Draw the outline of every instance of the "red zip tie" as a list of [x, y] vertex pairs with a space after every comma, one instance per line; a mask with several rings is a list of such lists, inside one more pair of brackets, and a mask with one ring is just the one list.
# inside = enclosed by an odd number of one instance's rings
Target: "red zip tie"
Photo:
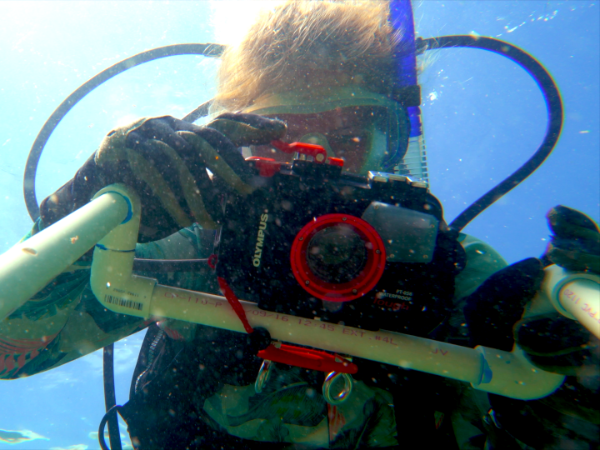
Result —
[[267, 360], [304, 368], [324, 372], [333, 372], [353, 374], [357, 373], [358, 369], [357, 365], [337, 355], [327, 353], [323, 351], [283, 344], [276, 346], [272, 344], [265, 349], [258, 352], [259, 357]]
[[327, 153], [324, 147], [318, 145], [298, 142], [288, 143], [278, 140], [271, 141], [271, 145], [277, 149], [285, 153], [293, 153], [297, 152], [314, 158], [314, 161], [318, 163], [322, 163], [326, 162], [327, 157]]
[[227, 300], [242, 323], [246, 332], [249, 334], [254, 331], [250, 325], [248, 321], [244, 310], [239, 300], [223, 278], [217, 277], [220, 288]]

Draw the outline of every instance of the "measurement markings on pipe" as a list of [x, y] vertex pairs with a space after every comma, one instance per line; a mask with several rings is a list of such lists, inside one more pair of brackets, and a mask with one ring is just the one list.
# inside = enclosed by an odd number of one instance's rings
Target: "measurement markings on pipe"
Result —
[[276, 313], [269, 312], [264, 310], [259, 310], [253, 309], [250, 313], [251, 315], [268, 318], [273, 318], [276, 320], [280, 320], [284, 322], [288, 322], [289, 321], [289, 317], [288, 316]]
[[308, 327], [313, 327], [322, 329], [328, 331], [335, 331], [336, 327], [332, 324], [326, 323], [318, 320], [314, 320], [302, 318], [297, 318], [293, 320], [297, 320], [298, 324], [301, 325]]
[[581, 310], [585, 312], [589, 317], [593, 318], [596, 322], [600, 323], [600, 315], [598, 311], [594, 310], [590, 304], [581, 302], [582, 304], [580, 306], [580, 301], [583, 300], [573, 292], [569, 288], [565, 289], [564, 294], [567, 298], [570, 301], [576, 305], [579, 305]]
[[165, 291], [164, 297], [183, 300], [187, 301], [188, 303], [201, 304], [199, 305], [219, 307], [224, 306], [230, 306], [225, 303], [221, 301], [212, 300], [208, 298], [192, 295], [181, 293], [177, 293]]
[[390, 344], [391, 345], [398, 346], [398, 345], [393, 339], [393, 337], [383, 336], [375, 335], [374, 338], [375, 340]]
[[132, 300], [114, 296], [106, 294], [105, 298], [105, 302], [119, 306], [142, 311], [143, 307], [143, 303], [137, 302]]

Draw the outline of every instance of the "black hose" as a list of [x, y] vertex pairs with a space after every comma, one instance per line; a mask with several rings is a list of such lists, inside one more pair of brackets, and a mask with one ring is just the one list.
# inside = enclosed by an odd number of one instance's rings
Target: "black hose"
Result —
[[99, 438], [101, 445], [104, 441], [104, 424], [108, 421], [109, 436], [110, 446], [111, 450], [122, 450], [118, 420], [116, 401], [114, 378], [114, 343], [104, 347], [103, 354], [103, 369], [104, 387], [105, 405], [106, 413], [100, 425]]
[[201, 55], [209, 57], [217, 57], [221, 55], [225, 47], [219, 44], [176, 44], [145, 51], [125, 59], [101, 72], [82, 85], [64, 100], [48, 119], [38, 134], [30, 151], [26, 164], [23, 189], [25, 201], [30, 217], [35, 221], [39, 216], [39, 207], [35, 192], [35, 179], [39, 160], [45, 145], [56, 127], [65, 116], [77, 103], [94, 89], [111, 78], [131, 68], [144, 63], [165, 57], [181, 55]]
[[113, 446], [112, 433], [110, 436], [111, 447], [109, 448], [106, 444], [104, 437], [104, 429], [108, 421], [112, 419], [109, 418], [114, 415], [116, 418], [118, 413], [121, 406], [115, 405], [107, 411], [101, 420], [98, 431], [98, 438], [99, 444], [102, 450], [121, 450], [120, 434], [118, 437], [119, 441], [117, 446]]
[[458, 231], [462, 229], [484, 210], [519, 184], [530, 175], [542, 164], [552, 151], [556, 144], [561, 132], [563, 120], [563, 108], [560, 93], [556, 84], [546, 69], [532, 56], [512, 44], [492, 38], [467, 35], [457, 35], [425, 39], [417, 38], [417, 47], [420, 52], [430, 50], [459, 47], [466, 47], [484, 49], [506, 57], [518, 64], [527, 71], [536, 82], [542, 92], [548, 111], [548, 123], [544, 140], [534, 155], [513, 173], [478, 199], [453, 220], [450, 227]]

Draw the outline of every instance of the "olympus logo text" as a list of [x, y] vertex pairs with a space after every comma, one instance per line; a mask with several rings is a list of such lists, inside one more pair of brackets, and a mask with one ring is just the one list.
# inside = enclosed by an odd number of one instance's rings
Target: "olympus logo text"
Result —
[[268, 214], [262, 214], [260, 218], [259, 230], [258, 231], [254, 254], [252, 262], [254, 267], [259, 267], [261, 263], [262, 253], [263, 248], [264, 244], [265, 232], [267, 226]]

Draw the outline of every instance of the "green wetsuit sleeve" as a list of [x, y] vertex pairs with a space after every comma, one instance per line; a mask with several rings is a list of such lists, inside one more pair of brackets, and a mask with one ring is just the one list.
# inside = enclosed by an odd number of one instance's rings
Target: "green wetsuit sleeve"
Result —
[[[161, 240], [143, 244], [136, 244], [136, 257], [147, 259], [166, 259], [170, 260], [205, 259], [209, 257], [213, 251], [214, 237], [214, 231], [204, 230], [196, 224], [181, 230]], [[220, 294], [212, 269], [207, 265], [203, 268], [193, 272], [181, 270], [176, 272], [159, 273], [141, 272], [140, 275], [158, 279], [158, 283], [192, 290], [216, 294]]]
[[[141, 319], [108, 311], [97, 301], [89, 287], [90, 268], [88, 262], [80, 260], [60, 275], [0, 324], [0, 379], [12, 379], [45, 371], [90, 353], [145, 328], [150, 323]], [[202, 242], [198, 227], [190, 227], [160, 241], [137, 246], [135, 255], [145, 258], [201, 258]], [[196, 273], [176, 273], [160, 274], [144, 273], [143, 275], [158, 278], [161, 283], [196, 290], [207, 283]], [[23, 240], [43, 229], [39, 221]]]
[[465, 306], [465, 298], [472, 293], [491, 275], [501, 269], [507, 266], [506, 262], [500, 255], [500, 254], [489, 245], [482, 241], [469, 235], [461, 234], [459, 240], [466, 253], [466, 268], [455, 278], [455, 290], [453, 311], [449, 319], [449, 324], [452, 328], [453, 342], [462, 345], [468, 345], [468, 332], [464, 315], [463, 310]]

